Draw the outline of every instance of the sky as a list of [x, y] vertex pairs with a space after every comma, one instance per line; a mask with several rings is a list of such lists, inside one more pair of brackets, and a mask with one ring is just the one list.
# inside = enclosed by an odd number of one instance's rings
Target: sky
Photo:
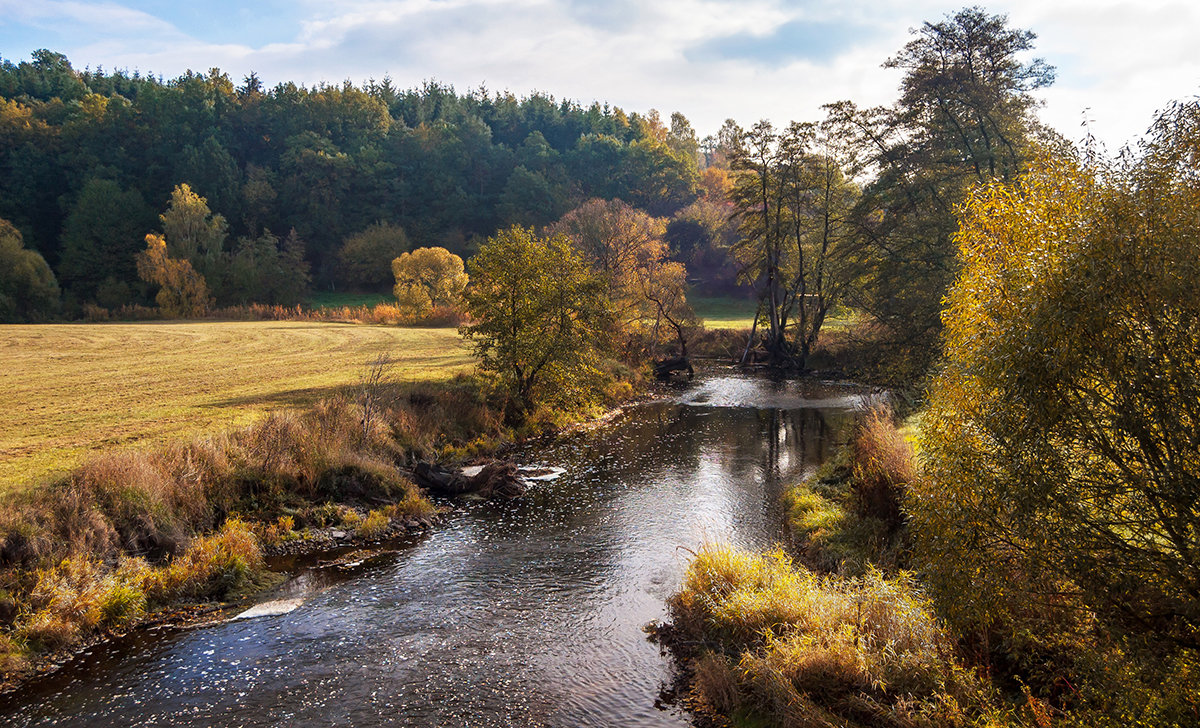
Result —
[[[19, 63], [41, 47], [66, 54], [76, 68], [128, 69], [173, 78], [188, 70], [222, 69], [237, 82], [253, 71], [268, 85], [288, 80], [308, 85], [389, 78], [398, 89], [434, 80], [463, 92], [480, 88], [523, 96], [535, 91], [583, 103], [606, 102], [630, 111], [683, 112], [701, 137], [715, 132], [727, 117], [747, 126], [765, 117], [778, 125], [821, 118], [820, 105], [848, 98], [863, 107], [894, 102], [902, 72], [880, 66], [907, 43], [912, 29], [957, 11], [961, 4], [924, 0], [264, 0], [245, 3], [222, 0], [0, 0], [0, 58]], [[1036, 32], [1034, 53], [1058, 69], [1056, 84], [1036, 93], [1044, 102], [1040, 118], [1074, 141], [1089, 133], [1114, 151], [1146, 130], [1158, 108], [1200, 92], [1200, 3], [1193, 0], [1010, 0], [980, 4], [990, 13], [1008, 15], [1011, 26]]]

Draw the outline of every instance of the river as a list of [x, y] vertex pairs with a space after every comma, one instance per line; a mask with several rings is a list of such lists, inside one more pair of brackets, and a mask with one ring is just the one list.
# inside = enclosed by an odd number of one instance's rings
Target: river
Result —
[[433, 532], [363, 554], [347, 553], [336, 566], [309, 560], [288, 564], [295, 576], [274, 599], [293, 599], [285, 613], [187, 628], [144, 631], [96, 648], [59, 671], [0, 700], [0, 715], [10, 726], [59, 726], [688, 726], [689, 715], [659, 703], [660, 691], [671, 682], [671, 663], [643, 633], [644, 624], [665, 617], [665, 600], [678, 587], [689, 553], [707, 540], [726, 540], [746, 548], [765, 548], [783, 537], [780, 489], [820, 464], [844, 437], [863, 394], [853, 387], [797, 381], [774, 381], [730, 373], [712, 373], [670, 399], [632, 407], [597, 429], [518, 455], [519, 460], [564, 469], [558, 479], [535, 482], [527, 497], [508, 503], [468, 501], [458, 505]]

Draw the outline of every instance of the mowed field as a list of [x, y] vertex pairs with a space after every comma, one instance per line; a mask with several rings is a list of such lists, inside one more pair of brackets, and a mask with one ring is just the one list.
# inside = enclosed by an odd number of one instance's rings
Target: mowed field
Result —
[[361, 379], [369, 361], [385, 351], [398, 361], [393, 373], [396, 380], [440, 380], [471, 368], [471, 359], [454, 328], [424, 329], [309, 322], [150, 322], [104, 324], [0, 325], [0, 491], [24, 487], [71, 468], [95, 450], [168, 441], [248, 423], [267, 411], [305, 406]]

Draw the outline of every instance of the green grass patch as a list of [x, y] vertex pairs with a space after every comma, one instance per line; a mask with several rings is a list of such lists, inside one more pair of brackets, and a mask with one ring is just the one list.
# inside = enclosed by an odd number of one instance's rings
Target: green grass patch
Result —
[[321, 291], [312, 293], [306, 303], [312, 309], [352, 307], [364, 306], [371, 307], [382, 303], [395, 304], [395, 298], [389, 293], [365, 293]]
[[691, 304], [698, 318], [702, 320], [706, 328], [747, 329], [752, 327], [756, 309], [756, 301], [750, 298], [728, 297], [689, 297], [688, 300]]

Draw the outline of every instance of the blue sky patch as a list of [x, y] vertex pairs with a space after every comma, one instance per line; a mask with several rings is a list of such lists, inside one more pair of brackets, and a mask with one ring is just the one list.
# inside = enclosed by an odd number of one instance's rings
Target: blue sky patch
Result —
[[688, 50], [685, 55], [689, 61], [700, 62], [707, 60], [742, 60], [770, 67], [784, 66], [799, 59], [820, 63], [830, 60], [857, 44], [872, 40], [874, 33], [872, 28], [853, 25], [801, 20], [783, 24], [767, 35], [740, 34], [711, 39]]

